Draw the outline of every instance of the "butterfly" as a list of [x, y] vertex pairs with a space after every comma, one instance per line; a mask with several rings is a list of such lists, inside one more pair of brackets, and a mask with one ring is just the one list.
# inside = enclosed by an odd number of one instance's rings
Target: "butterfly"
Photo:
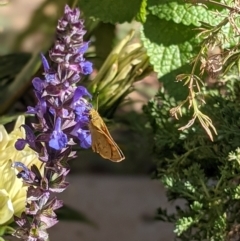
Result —
[[125, 159], [125, 157], [123, 153], [116, 143], [115, 142], [110, 134], [106, 125], [101, 117], [98, 112], [94, 109], [90, 109], [89, 114], [90, 123], [88, 124], [91, 135], [92, 141], [92, 150], [95, 152], [100, 154], [104, 159], [108, 159], [114, 162], [119, 162]]

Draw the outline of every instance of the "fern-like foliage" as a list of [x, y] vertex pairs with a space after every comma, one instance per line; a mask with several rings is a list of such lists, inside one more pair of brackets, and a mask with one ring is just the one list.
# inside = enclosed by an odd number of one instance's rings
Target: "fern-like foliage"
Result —
[[186, 208], [177, 207], [175, 215], [168, 215], [167, 211], [159, 208], [157, 218], [163, 221], [175, 222], [175, 233], [183, 240], [235, 240], [239, 240], [240, 234], [238, 231], [240, 220], [240, 180], [239, 176], [240, 170], [240, 109], [239, 94], [240, 82], [236, 78], [235, 81], [230, 81], [224, 88], [224, 95], [222, 94], [223, 88], [218, 89], [207, 89], [203, 90], [207, 99], [208, 105], [204, 106], [204, 111], [212, 120], [215, 126], [218, 131], [218, 135], [215, 141], [211, 142], [205, 133], [200, 124], [196, 124], [182, 132], [176, 129], [186, 120], [191, 116], [187, 109], [183, 109], [182, 117], [179, 121], [168, 115], [171, 108], [177, 104], [174, 98], [169, 95], [162, 89], [148, 104], [144, 109], [149, 118], [149, 122], [154, 134], [154, 149], [156, 164], [156, 171], [154, 177], [161, 180], [167, 189], [168, 200], [182, 199], [186, 200]]

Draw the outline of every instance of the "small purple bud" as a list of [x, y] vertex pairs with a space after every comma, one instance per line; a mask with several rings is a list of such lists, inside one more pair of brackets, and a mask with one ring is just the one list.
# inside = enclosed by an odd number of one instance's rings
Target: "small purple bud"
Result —
[[50, 68], [47, 60], [43, 54], [41, 52], [41, 56], [43, 67], [45, 72], [49, 72], [48, 71]]
[[37, 114], [36, 108], [34, 107], [28, 106], [27, 109], [26, 113], [29, 114]]
[[49, 70], [49, 71], [45, 73], [45, 78], [47, 83], [50, 83], [54, 85], [58, 84], [59, 82], [56, 77], [56, 73], [53, 71]]
[[88, 61], [84, 61], [86, 62], [81, 62], [80, 65], [82, 69], [82, 73], [85, 75], [91, 74], [93, 70], [92, 65], [92, 63]]
[[78, 53], [83, 54], [86, 52], [89, 46], [89, 42], [85, 42], [78, 50]]
[[29, 114], [37, 114], [38, 116], [38, 117], [42, 118], [43, 116], [46, 112], [47, 106], [46, 101], [42, 98], [40, 98], [38, 93], [36, 91], [35, 94], [38, 99], [39, 100], [37, 105], [34, 107], [28, 106], [27, 109], [28, 109], [27, 112]]
[[72, 9], [67, 5], [66, 4], [64, 12], [66, 17], [68, 21], [68, 22], [73, 24], [79, 21], [80, 13], [79, 9], [75, 8], [76, 9]]
[[44, 81], [39, 78], [40, 77], [35, 77], [32, 81], [32, 83], [34, 87], [34, 89], [38, 92], [42, 93], [44, 88], [43, 82]]
[[25, 140], [23, 139], [18, 139], [16, 143], [15, 144], [16, 149], [21, 150], [23, 150], [20, 148], [25, 148], [23, 147], [27, 144], [34, 150], [36, 150], [37, 147], [35, 142], [36, 140], [35, 136], [32, 130], [29, 126], [25, 125], [22, 125], [22, 126], [25, 130], [26, 135], [26, 139]]
[[20, 151], [24, 149], [26, 144], [27, 144], [27, 141], [24, 139], [18, 139], [15, 143], [15, 148]]

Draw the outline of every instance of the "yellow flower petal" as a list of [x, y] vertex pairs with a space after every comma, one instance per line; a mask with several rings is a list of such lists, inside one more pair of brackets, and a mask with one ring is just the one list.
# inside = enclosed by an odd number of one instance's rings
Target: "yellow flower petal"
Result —
[[0, 225], [5, 223], [11, 219], [14, 213], [14, 211], [12, 203], [8, 193], [7, 193], [5, 189], [0, 189]]
[[27, 188], [29, 187], [25, 186], [21, 188], [17, 194], [17, 195], [12, 198], [13, 205], [14, 209], [14, 213], [16, 216], [20, 216], [23, 210], [25, 209], [26, 203]]
[[10, 139], [6, 130], [4, 126], [2, 125], [0, 125], [0, 151], [3, 150], [4, 150], [8, 143]]
[[20, 138], [25, 138], [25, 130], [20, 126], [26, 122], [24, 116], [19, 116], [17, 120], [13, 131], [9, 135], [5, 130], [4, 126], [0, 125], [0, 225], [5, 223], [11, 221], [14, 214], [18, 216], [24, 211], [26, 203], [26, 198], [27, 186], [23, 184], [22, 179], [17, 178], [18, 171], [12, 167], [12, 162], [21, 162], [30, 168], [34, 164], [38, 167], [42, 174], [43, 171], [43, 163], [37, 159], [37, 155], [34, 151], [27, 146], [21, 151], [16, 150], [15, 146], [15, 142]]
[[8, 160], [4, 162], [6, 163], [2, 163], [2, 165], [0, 165], [0, 177], [1, 175], [0, 184], [0, 189], [5, 189], [11, 195], [22, 187], [22, 181], [16, 177], [16, 171], [15, 169], [11, 167], [11, 160]]

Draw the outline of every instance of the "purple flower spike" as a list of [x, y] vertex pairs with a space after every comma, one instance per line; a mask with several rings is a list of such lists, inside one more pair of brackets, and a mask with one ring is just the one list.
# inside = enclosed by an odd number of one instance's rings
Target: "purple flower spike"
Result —
[[19, 226], [16, 232], [16, 236], [24, 240], [47, 241], [48, 238], [47, 229], [54, 225], [58, 222], [57, 217], [54, 211], [62, 206], [62, 202], [52, 197], [52, 193], [63, 192], [69, 184], [65, 179], [70, 170], [68, 163], [69, 160], [76, 157], [76, 152], [72, 151], [72, 146], [77, 144], [83, 148], [89, 148], [91, 145], [91, 136], [88, 128], [89, 118], [89, 110], [92, 106], [87, 99], [91, 99], [92, 97], [85, 87], [77, 85], [83, 75], [87, 75], [93, 72], [92, 64], [83, 57], [88, 48], [90, 42], [84, 42], [83, 37], [86, 32], [84, 29], [83, 20], [79, 19], [80, 13], [79, 9], [72, 9], [66, 4], [63, 17], [58, 22], [56, 33], [57, 37], [54, 45], [49, 54], [50, 59], [53, 63], [47, 61], [47, 58], [41, 53], [41, 57], [44, 73], [42, 78], [35, 77], [32, 82], [34, 88], [34, 92], [38, 102], [34, 107], [28, 107], [27, 113], [35, 114], [38, 120], [38, 123], [32, 123], [33, 129], [26, 125], [22, 125], [26, 133], [26, 138], [18, 140], [15, 144], [16, 149], [21, 150], [27, 145], [36, 152], [40, 161], [43, 163], [44, 169], [43, 173], [34, 164], [30, 170], [17, 161], [14, 165], [19, 172], [17, 176], [23, 180], [29, 187], [27, 193], [26, 208], [24, 213], [22, 213], [21, 218], [15, 218], [16, 222]]
[[62, 132], [61, 127], [61, 118], [58, 117], [55, 124], [55, 128], [51, 136], [50, 137], [49, 146], [56, 150], [61, 150], [66, 147], [68, 141], [67, 136], [67, 135]]

